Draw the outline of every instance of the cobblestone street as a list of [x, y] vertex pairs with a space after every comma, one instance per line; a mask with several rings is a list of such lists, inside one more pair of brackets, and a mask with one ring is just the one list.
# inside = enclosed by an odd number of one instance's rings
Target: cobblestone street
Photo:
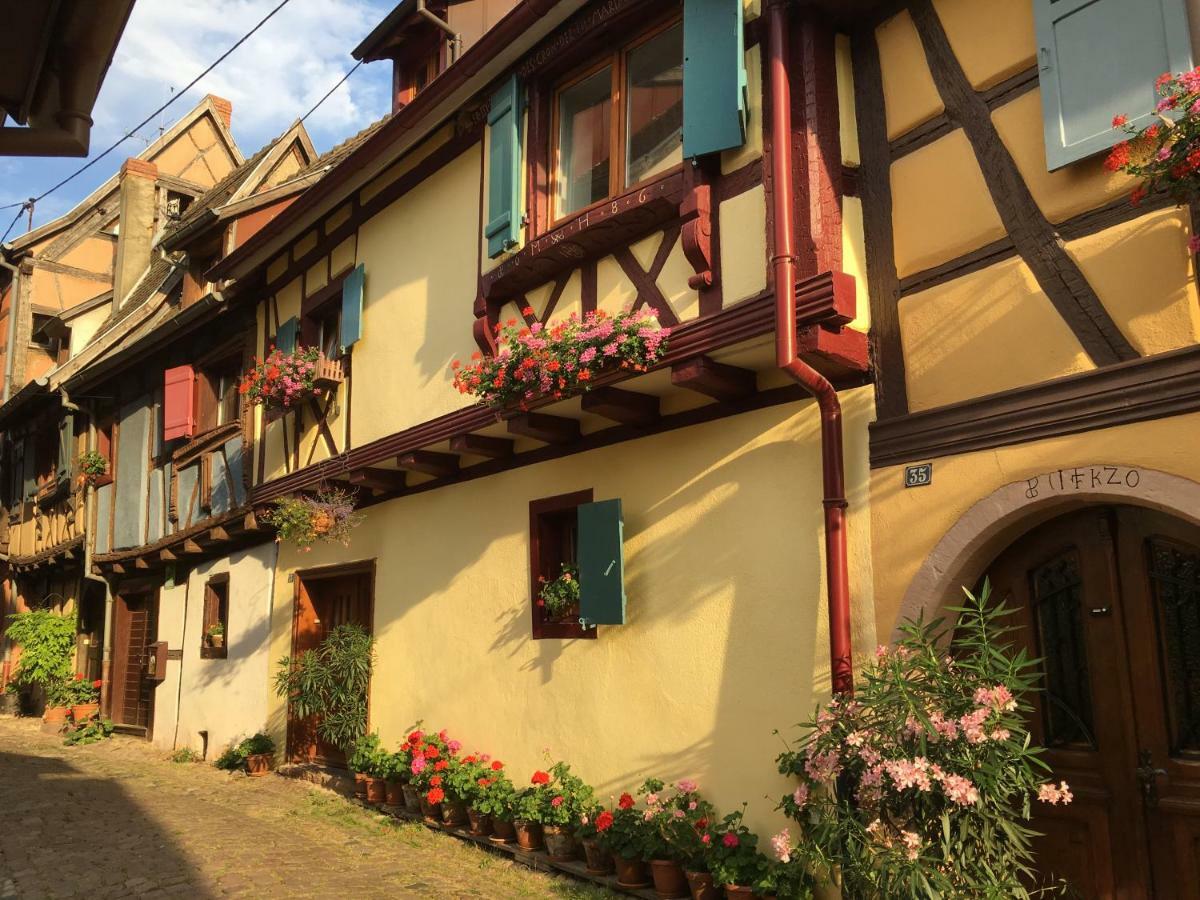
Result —
[[41, 734], [38, 720], [0, 717], [0, 898], [147, 897], [470, 897], [503, 898], [530, 897], [597, 898], [612, 896], [590, 886], [528, 870], [492, 854], [417, 825], [396, 823], [358, 808], [331, 793], [302, 782], [273, 775], [259, 780], [225, 773], [203, 764], [173, 762], [135, 739], [120, 737], [85, 747], [64, 747], [57, 736]]

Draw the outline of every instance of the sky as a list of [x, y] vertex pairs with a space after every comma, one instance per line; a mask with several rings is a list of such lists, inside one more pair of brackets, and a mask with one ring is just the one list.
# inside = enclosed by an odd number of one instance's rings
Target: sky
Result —
[[[118, 170], [123, 159], [137, 154], [209, 92], [230, 100], [233, 106], [232, 133], [247, 158], [310, 109], [355, 63], [349, 52], [385, 17], [398, 0], [291, 0], [252, 37], [155, 120], [83, 174], [35, 205], [34, 228], [63, 214]], [[276, 0], [137, 0], [96, 102], [90, 148], [95, 157], [214, 61], [280, 2]], [[319, 153], [323, 152], [389, 112], [390, 65], [384, 61], [363, 65], [304, 123]], [[39, 195], [87, 162], [82, 158], [34, 158], [0, 157], [0, 206]], [[0, 234], [7, 227], [16, 210], [0, 211]], [[25, 233], [25, 214], [7, 240]]]

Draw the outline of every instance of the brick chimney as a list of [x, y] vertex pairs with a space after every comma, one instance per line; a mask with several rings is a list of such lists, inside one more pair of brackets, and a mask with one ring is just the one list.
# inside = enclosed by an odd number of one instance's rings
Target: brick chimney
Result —
[[209, 94], [204, 98], [211, 102], [215, 111], [222, 121], [226, 128], [231, 128], [232, 109], [232, 105], [231, 101], [213, 94]]
[[126, 296], [149, 266], [151, 259], [157, 212], [156, 185], [158, 171], [155, 164], [134, 158], [125, 161], [120, 171], [119, 204], [119, 232], [114, 272], [114, 308], [119, 308]]

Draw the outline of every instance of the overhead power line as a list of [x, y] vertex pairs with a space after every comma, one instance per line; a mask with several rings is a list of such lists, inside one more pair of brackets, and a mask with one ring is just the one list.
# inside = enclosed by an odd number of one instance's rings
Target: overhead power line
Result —
[[363, 61], [360, 60], [349, 70], [342, 77], [320, 100], [301, 117], [300, 121], [303, 122], [310, 116], [331, 96], [361, 66]]

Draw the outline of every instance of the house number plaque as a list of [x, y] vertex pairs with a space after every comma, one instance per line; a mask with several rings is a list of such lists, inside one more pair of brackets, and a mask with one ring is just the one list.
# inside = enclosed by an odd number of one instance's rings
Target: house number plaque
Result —
[[909, 488], [931, 485], [932, 481], [932, 463], [906, 467], [904, 474], [904, 487]]

